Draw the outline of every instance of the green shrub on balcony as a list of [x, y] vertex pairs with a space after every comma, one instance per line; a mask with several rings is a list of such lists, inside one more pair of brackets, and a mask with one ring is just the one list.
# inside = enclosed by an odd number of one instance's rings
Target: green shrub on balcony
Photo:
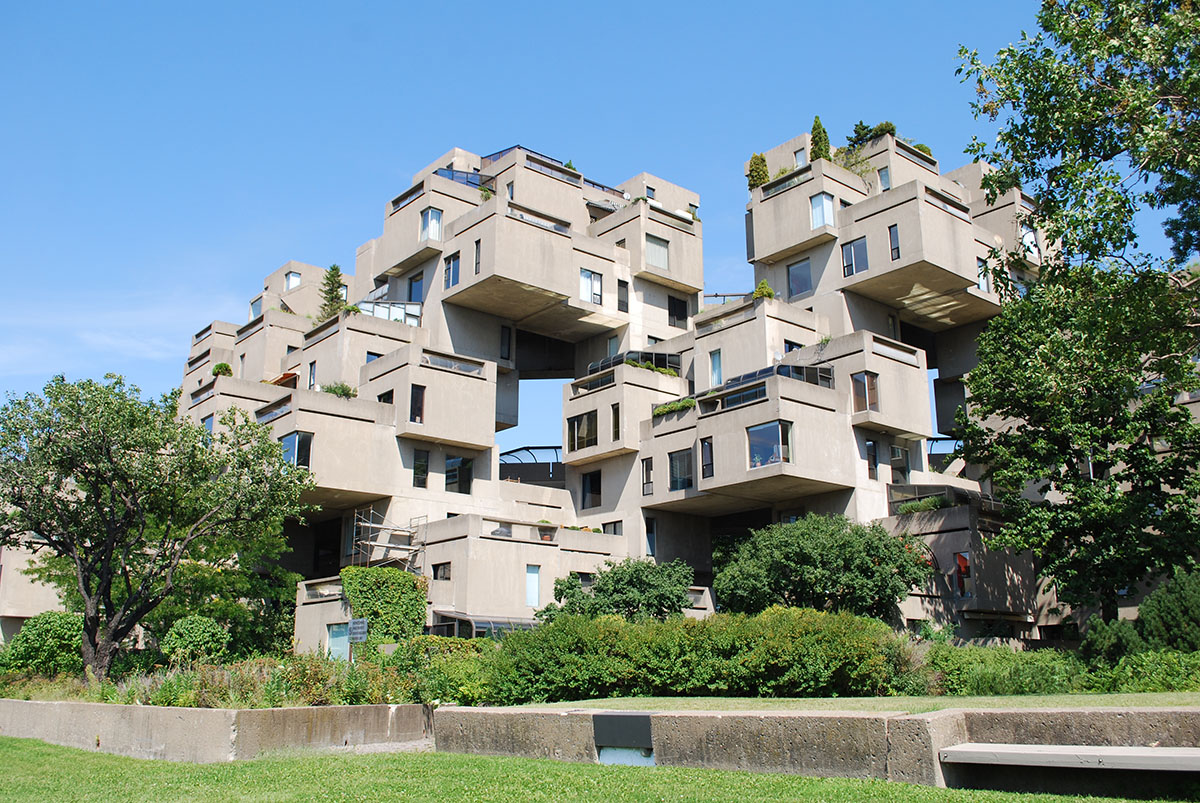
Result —
[[653, 409], [653, 417], [657, 417], [675, 412], [690, 410], [696, 408], [696, 402], [694, 398], [688, 397], [663, 404], [658, 406]]
[[770, 179], [769, 172], [766, 160], [764, 155], [760, 153], [754, 153], [749, 161], [748, 178], [748, 189], [751, 190], [764, 184]]
[[674, 377], [678, 377], [678, 373], [674, 369], [668, 368], [657, 367], [651, 361], [639, 362], [632, 359], [626, 359], [624, 364], [634, 367], [657, 372], [664, 375]]
[[922, 512], [927, 512], [937, 510], [949, 506], [949, 501], [943, 496], [939, 495], [916, 500], [912, 500], [905, 502], [898, 506], [897, 510], [898, 514], [903, 515]]
[[775, 291], [770, 287], [766, 279], [762, 279], [757, 285], [753, 293], [753, 299], [766, 298], [772, 299], [776, 297]]
[[215, 377], [222, 376], [233, 377], [232, 367], [227, 363], [221, 362], [214, 365], [212, 371], [212, 375]]
[[356, 398], [358, 394], [356, 389], [346, 383], [339, 382], [321, 386], [321, 391], [346, 399]]

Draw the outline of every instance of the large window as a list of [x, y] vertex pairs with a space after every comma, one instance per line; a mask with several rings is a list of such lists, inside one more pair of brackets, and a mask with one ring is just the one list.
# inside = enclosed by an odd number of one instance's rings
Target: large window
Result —
[[898, 233], [898, 225], [894, 224], [888, 227], [891, 260], [895, 261], [900, 259], [900, 245]]
[[866, 239], [864, 237], [842, 245], [843, 275], [849, 277], [868, 270]]
[[419, 239], [424, 240], [428, 239], [441, 240], [441, 225], [442, 211], [431, 207], [425, 209], [421, 212], [420, 231]]
[[790, 441], [791, 423], [783, 421], [774, 421], [747, 428], [750, 467], [756, 467], [783, 462], [790, 462]]
[[412, 385], [410, 396], [410, 422], [423, 424], [423, 414], [425, 395], [425, 387], [420, 385]]
[[469, 458], [447, 455], [445, 461], [445, 491], [454, 492], [465, 494], [471, 494], [473, 460]]
[[618, 280], [617, 285], [617, 307], [619, 312], [628, 312], [629, 308], [629, 283], [624, 280]]
[[456, 285], [459, 281], [460, 255], [456, 253], [445, 259], [444, 276], [444, 288], [449, 288]]
[[890, 175], [890, 171], [888, 167], [883, 167], [878, 170], [878, 174], [881, 192], [891, 189]]
[[250, 321], [262, 315], [262, 298], [260, 297], [251, 302], [250, 307]]
[[416, 274], [408, 279], [408, 302], [418, 303], [423, 302], [423, 272]]
[[701, 465], [703, 478], [708, 478], [712, 477], [714, 473], [713, 454], [713, 445], [711, 437], [707, 437], [700, 440]]
[[204, 428], [209, 434], [213, 434], [215, 414], [211, 414], [202, 418], [201, 423]]
[[427, 488], [430, 453], [428, 450], [416, 449], [414, 452], [413, 475], [413, 487], [418, 488]]
[[530, 607], [535, 608], [540, 607], [540, 566], [536, 565], [526, 565], [526, 579], [525, 604]]
[[602, 279], [601, 274], [587, 269], [580, 269], [580, 298], [584, 301], [596, 304], [602, 304]]
[[600, 506], [601, 502], [601, 471], [593, 471], [581, 475], [581, 508], [584, 509]]
[[641, 463], [642, 471], [642, 485], [643, 495], [649, 495], [653, 493], [653, 460], [650, 456], [642, 459]]
[[877, 374], [870, 372], [859, 372], [851, 376], [853, 399], [853, 412], [879, 411], [877, 383]]
[[802, 168], [808, 164], [808, 157], [807, 152], [803, 149], [794, 151], [794, 162], [795, 168]]
[[568, 451], [574, 451], [590, 447], [596, 446], [598, 442], [597, 411], [590, 411], [567, 419]]
[[669, 475], [669, 490], [674, 491], [692, 488], [694, 476], [693, 467], [693, 453], [692, 448], [668, 453]]
[[665, 271], [669, 270], [669, 241], [652, 235], [646, 234], [645, 264], [649, 267]]
[[285, 461], [301, 467], [310, 467], [312, 442], [313, 434], [306, 432], [293, 432], [280, 439], [283, 449], [283, 456]]
[[709, 352], [710, 364], [710, 387], [715, 388], [723, 384], [722, 363], [721, 350], [714, 350]]
[[788, 292], [790, 298], [811, 292], [813, 289], [810, 259], [806, 258], [787, 266]]
[[820, 193], [810, 197], [811, 213], [811, 228], [815, 230], [821, 226], [834, 226], [834, 215], [833, 196], [828, 193]]
[[301, 273], [290, 271], [285, 274], [285, 290], [291, 290], [300, 286], [301, 282]]
[[687, 328], [688, 314], [688, 300], [672, 296], [668, 296], [668, 322], [670, 326], [678, 328]]

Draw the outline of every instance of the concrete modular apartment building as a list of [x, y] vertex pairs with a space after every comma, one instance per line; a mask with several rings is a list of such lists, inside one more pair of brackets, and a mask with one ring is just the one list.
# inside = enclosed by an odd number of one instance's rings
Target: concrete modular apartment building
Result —
[[[746, 216], [747, 255], [756, 282], [765, 279], [777, 296], [705, 305], [699, 195], [645, 172], [611, 188], [557, 160], [518, 145], [484, 157], [455, 148], [415, 174], [411, 186], [384, 205], [383, 235], [360, 246], [344, 294], [360, 311], [317, 322], [323, 268], [291, 261], [266, 277], [244, 324], [214, 321], [194, 335], [184, 375], [182, 411], [211, 428], [222, 410], [238, 405], [272, 427], [288, 457], [313, 471], [320, 514], [287, 526], [293, 550], [284, 562], [306, 578], [297, 591], [297, 649], [345, 650], [348, 613], [336, 575], [344, 564], [393, 561], [429, 578], [429, 624], [435, 633], [470, 635], [531, 624], [536, 610], [552, 600], [553, 581], [573, 571], [587, 579], [608, 558], [684, 559], [696, 570], [692, 616], [711, 612], [711, 538], [815, 512], [840, 514], [922, 534], [938, 575], [901, 605], [906, 620], [958, 621], [964, 634], [1050, 635], [1059, 623], [1027, 557], [983, 550], [980, 533], [998, 526], [986, 495], [961, 467], [929, 465], [927, 442], [965, 400], [961, 378], [974, 364], [974, 338], [1001, 303], [978, 269], [990, 246], [1024, 241], [1035, 271], [1040, 235], [1017, 229], [1016, 211], [1030, 200], [1015, 192], [988, 207], [979, 188], [979, 164], [940, 175], [937, 161], [887, 134], [868, 145], [865, 165], [852, 172], [823, 159], [810, 163], [808, 133], [765, 152], [773, 180], [751, 191]], [[494, 435], [517, 424], [520, 379], [564, 378], [561, 446], [499, 452]], [[943, 510], [898, 517], [899, 503], [939, 493], [956, 504]], [[350, 400], [320, 390], [336, 382], [358, 391]], [[927, 368], [939, 369], [931, 411]], [[213, 377], [214, 365], [230, 364], [233, 376]]]

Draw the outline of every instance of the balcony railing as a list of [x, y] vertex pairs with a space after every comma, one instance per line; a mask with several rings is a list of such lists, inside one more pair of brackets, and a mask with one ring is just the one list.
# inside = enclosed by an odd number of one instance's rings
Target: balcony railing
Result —
[[486, 188], [494, 192], [495, 186], [494, 176], [479, 173], [442, 168], [434, 171], [436, 175], [464, 185], [479, 188]]
[[584, 178], [583, 181], [584, 186], [602, 191], [615, 197], [624, 200], [625, 194], [621, 191], [603, 184]]
[[559, 222], [531, 211], [518, 208], [510, 204], [508, 208], [508, 216], [540, 227], [548, 230], [563, 234], [569, 234], [569, 225]]
[[656, 368], [668, 369], [673, 370], [678, 374], [681, 369], [681, 359], [679, 354], [633, 351], [616, 354], [601, 361], [589, 363], [584, 376], [589, 376], [609, 369], [629, 361], [640, 363], [649, 362]]
[[415, 327], [420, 327], [422, 311], [422, 304], [418, 302], [367, 301], [363, 300], [356, 305], [362, 314], [387, 320], [400, 322]]
[[811, 174], [811, 165], [807, 165], [798, 169], [776, 181], [769, 182], [762, 187], [762, 198], [764, 200], [802, 183], [808, 180]]

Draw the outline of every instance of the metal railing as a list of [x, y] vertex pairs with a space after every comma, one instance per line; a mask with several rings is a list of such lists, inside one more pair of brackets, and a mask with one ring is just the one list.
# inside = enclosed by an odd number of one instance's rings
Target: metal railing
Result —
[[420, 327], [422, 312], [422, 303], [415, 302], [367, 301], [363, 300], [356, 305], [362, 314], [387, 320], [400, 322], [415, 327]]

